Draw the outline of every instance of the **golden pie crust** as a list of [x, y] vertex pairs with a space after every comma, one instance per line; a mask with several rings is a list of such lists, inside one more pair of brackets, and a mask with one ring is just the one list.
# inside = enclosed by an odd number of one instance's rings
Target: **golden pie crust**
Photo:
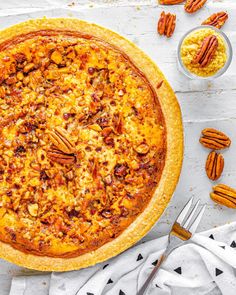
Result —
[[132, 43], [115, 33], [99, 26], [75, 19], [37, 19], [16, 25], [0, 32], [0, 115], [1, 140], [0, 177], [0, 257], [22, 266], [44, 271], [63, 271], [83, 268], [105, 260], [122, 252], [143, 237], [159, 218], [166, 207], [176, 186], [181, 169], [183, 154], [183, 133], [180, 109], [174, 93], [164, 76], [153, 62]]

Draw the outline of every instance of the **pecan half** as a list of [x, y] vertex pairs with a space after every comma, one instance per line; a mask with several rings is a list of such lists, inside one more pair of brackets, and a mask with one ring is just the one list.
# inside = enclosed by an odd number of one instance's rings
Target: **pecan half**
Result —
[[215, 13], [213, 14], [208, 18], [204, 21], [203, 20], [202, 25], [210, 25], [215, 27], [219, 29], [224, 25], [228, 18], [228, 14], [226, 12], [222, 11], [222, 12]]
[[163, 11], [160, 16], [157, 27], [157, 30], [160, 35], [164, 35], [169, 38], [170, 37], [173, 35], [175, 29], [176, 23], [176, 16], [175, 14], [167, 13], [167, 14]]
[[199, 141], [201, 144], [207, 148], [211, 149], [218, 150], [226, 148], [230, 146], [231, 142], [230, 138], [222, 132], [212, 128], [207, 128], [203, 130], [202, 131], [202, 136]]
[[222, 155], [223, 154], [219, 154], [214, 151], [213, 151], [208, 155], [205, 167], [206, 173], [209, 179], [213, 180], [214, 181], [218, 179], [220, 177], [224, 167], [224, 159]]
[[210, 196], [212, 200], [221, 205], [228, 206], [226, 207], [232, 208], [236, 208], [236, 190], [226, 185], [222, 184], [219, 184], [213, 187], [213, 192], [210, 193]]
[[186, 0], [159, 0], [159, 4], [164, 5], [172, 5], [181, 3], [185, 1]]
[[76, 162], [76, 158], [74, 154], [69, 154], [65, 153], [60, 150], [56, 148], [52, 148], [47, 151], [47, 157], [52, 161], [62, 164], [74, 164]]
[[70, 136], [66, 130], [60, 127], [57, 127], [53, 129], [55, 130], [49, 132], [49, 137], [52, 143], [61, 151], [67, 154], [70, 154], [74, 152], [74, 149], [75, 147], [73, 143], [70, 138]]
[[188, 13], [193, 13], [202, 8], [205, 3], [208, 0], [187, 0], [185, 4], [185, 11]]
[[216, 36], [215, 35], [211, 35], [204, 38], [204, 39], [200, 48], [196, 55], [192, 61], [192, 63], [197, 64], [198, 64], [202, 67], [204, 67], [208, 65], [212, 59], [217, 49], [218, 45], [218, 40]]

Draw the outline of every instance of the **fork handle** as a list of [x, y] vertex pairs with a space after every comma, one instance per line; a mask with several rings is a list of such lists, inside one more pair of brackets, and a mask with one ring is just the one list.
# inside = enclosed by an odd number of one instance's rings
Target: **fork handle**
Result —
[[166, 257], [165, 253], [163, 253], [158, 261], [157, 265], [154, 268], [151, 273], [148, 277], [145, 282], [141, 288], [138, 292], [137, 295], [144, 295], [146, 292], [150, 284], [153, 280], [156, 274], [160, 268], [161, 264], [162, 264]]

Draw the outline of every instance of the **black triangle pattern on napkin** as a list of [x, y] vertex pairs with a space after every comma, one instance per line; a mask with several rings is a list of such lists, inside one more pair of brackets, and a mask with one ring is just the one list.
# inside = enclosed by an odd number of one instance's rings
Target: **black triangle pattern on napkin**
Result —
[[223, 271], [217, 268], [215, 270], [215, 275], [217, 276], [223, 273]]
[[236, 248], [236, 242], [234, 241], [233, 240], [230, 246], [230, 247], [235, 248]]
[[94, 295], [94, 293], [87, 292], [87, 295]]
[[120, 290], [119, 295], [127, 295], [121, 290]]
[[143, 259], [143, 256], [140, 254], [139, 254], [136, 261], [139, 261]]
[[114, 281], [110, 278], [107, 283], [108, 284], [114, 283], [112, 282]]
[[107, 264], [103, 266], [103, 270], [104, 269], [110, 264]]
[[156, 284], [154, 285], [158, 288], [161, 288]]
[[182, 274], [182, 270], [181, 267], [179, 267], [173, 270], [179, 274]]
[[212, 233], [209, 237], [210, 238], [214, 240], [214, 237]]
[[158, 262], [158, 260], [156, 260], [151, 264], [154, 266], [156, 266]]
[[219, 246], [223, 249], [225, 249], [225, 246]]

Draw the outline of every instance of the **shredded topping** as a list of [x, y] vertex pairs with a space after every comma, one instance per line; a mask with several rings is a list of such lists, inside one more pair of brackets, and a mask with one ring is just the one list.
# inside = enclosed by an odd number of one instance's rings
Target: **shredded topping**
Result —
[[62, 33], [44, 35], [39, 32], [18, 40], [11, 40], [7, 46], [0, 48], [0, 210], [0, 239], [18, 249], [40, 255], [60, 257], [72, 257], [95, 249], [118, 236], [144, 209], [150, 200], [161, 176], [166, 153], [165, 124], [159, 103], [150, 85], [144, 76], [122, 52], [97, 39]]

